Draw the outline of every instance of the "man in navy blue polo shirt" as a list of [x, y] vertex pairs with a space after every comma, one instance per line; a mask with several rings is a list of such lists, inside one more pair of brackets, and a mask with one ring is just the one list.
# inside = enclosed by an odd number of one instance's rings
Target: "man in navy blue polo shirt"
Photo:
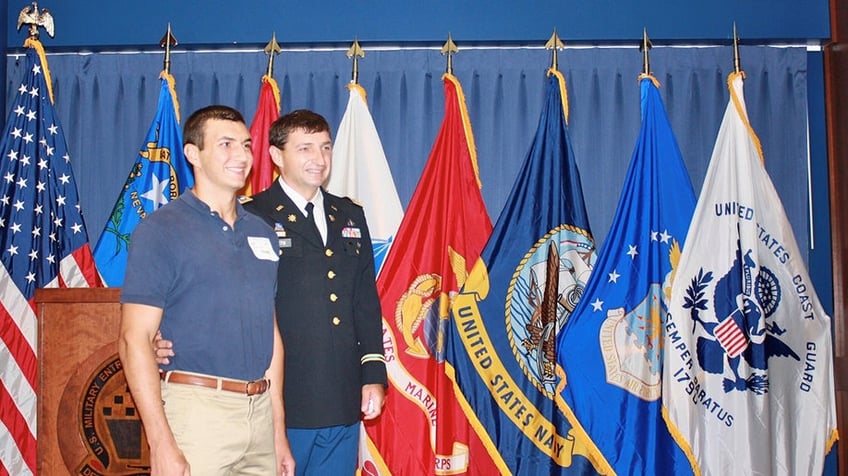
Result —
[[[356, 470], [360, 420], [372, 420], [382, 415], [387, 377], [382, 341], [381, 309], [376, 289], [374, 263], [370, 234], [362, 207], [347, 198], [332, 195], [320, 187], [329, 175], [332, 162], [332, 143], [329, 125], [324, 117], [310, 110], [295, 110], [277, 119], [269, 131], [270, 152], [280, 176], [268, 189], [255, 195], [245, 208], [263, 219], [274, 228], [280, 261], [276, 299], [278, 325], [286, 346], [284, 399], [286, 407], [286, 424], [291, 448], [297, 463], [297, 476], [352, 475]], [[164, 327], [161, 334], [168, 340], [156, 339], [154, 349], [162, 364], [182, 356], [183, 347]]]
[[[252, 166], [251, 139], [240, 112], [226, 106], [211, 106], [195, 112], [185, 123], [184, 152], [194, 171], [196, 186], [143, 220], [133, 233], [122, 295], [122, 313], [119, 350], [128, 383], [146, 431], [150, 448], [151, 474], [242, 475], [294, 474], [294, 463], [286, 435], [283, 402], [283, 344], [276, 324], [274, 304], [278, 258], [275, 232], [254, 215], [246, 212], [236, 199], [236, 192], [243, 186]], [[181, 349], [160, 372], [150, 347], [159, 328]]]

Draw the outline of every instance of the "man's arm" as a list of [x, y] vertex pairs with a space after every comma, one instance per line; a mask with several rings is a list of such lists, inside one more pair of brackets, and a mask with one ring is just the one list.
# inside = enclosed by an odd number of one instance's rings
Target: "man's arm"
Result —
[[359, 259], [359, 269], [355, 276], [357, 282], [354, 288], [354, 322], [360, 349], [362, 374], [361, 409], [364, 420], [373, 420], [381, 414], [385, 401], [387, 378], [382, 337], [382, 319], [381, 304], [377, 293], [372, 243], [369, 230], [363, 213], [361, 221], [362, 247]]
[[178, 446], [165, 416], [161, 395], [159, 371], [151, 350], [152, 343], [162, 318], [163, 312], [162, 308], [139, 304], [123, 303], [118, 348], [126, 379], [144, 426], [150, 448], [151, 475], [191, 475], [188, 463]]
[[275, 447], [277, 462], [277, 475], [291, 476], [295, 474], [295, 462], [290, 447], [286, 432], [283, 394], [284, 368], [284, 346], [278, 328], [275, 315], [274, 320], [274, 342], [272, 360], [265, 377], [271, 381], [269, 390], [272, 404]]

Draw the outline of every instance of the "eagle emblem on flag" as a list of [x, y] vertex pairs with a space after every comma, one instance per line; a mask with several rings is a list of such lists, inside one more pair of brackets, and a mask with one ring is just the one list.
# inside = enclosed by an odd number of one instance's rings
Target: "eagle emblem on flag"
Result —
[[758, 265], [753, 250], [749, 249], [743, 254], [741, 248], [737, 248], [736, 255], [730, 269], [716, 281], [713, 292], [714, 321], [702, 317], [709, 305], [705, 292], [714, 278], [713, 274], [702, 267], [687, 287], [683, 308], [688, 309], [696, 330], [700, 324], [706, 334], [697, 338], [697, 355], [699, 363], [706, 372], [725, 376], [722, 384], [725, 393], [736, 391], [749, 391], [759, 396], [768, 392], [768, 365], [771, 357], [783, 357], [801, 361], [798, 355], [781, 337], [789, 331], [772, 318], [779, 308], [781, 300], [781, 284], [776, 275], [767, 267]]
[[555, 384], [556, 349], [555, 344], [558, 336], [581, 297], [596, 260], [593, 242], [586, 232], [575, 227], [562, 225], [536, 242], [519, 263], [515, 271], [507, 292], [507, 329], [517, 361], [530, 381], [551, 399]]

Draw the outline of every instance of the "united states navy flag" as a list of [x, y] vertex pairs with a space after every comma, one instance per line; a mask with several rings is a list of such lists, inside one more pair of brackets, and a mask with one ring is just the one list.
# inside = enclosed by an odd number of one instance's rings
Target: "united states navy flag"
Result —
[[164, 71], [161, 76], [161, 85], [157, 112], [136, 159], [95, 248], [94, 256], [99, 270], [107, 286], [120, 287], [123, 283], [128, 249], [132, 232], [140, 221], [166, 203], [176, 198], [188, 188], [193, 187], [193, 172], [183, 154], [182, 133], [179, 126], [179, 116], [173, 77]]
[[595, 248], [585, 209], [579, 173], [572, 152], [566, 123], [567, 99], [564, 79], [558, 71], [550, 70], [545, 101], [534, 140], [514, 186], [492, 234], [452, 308], [452, 320], [447, 337], [448, 372], [454, 380], [458, 399], [468, 401], [464, 406], [468, 419], [478, 432], [485, 432], [509, 469], [515, 474], [552, 474], [593, 472], [585, 452], [569, 434], [570, 425], [554, 406], [556, 336], [579, 300], [595, 262]]
[[691, 472], [686, 456], [675, 444], [662, 418], [661, 408], [663, 320], [668, 304], [671, 284], [695, 204], [694, 193], [653, 76], [643, 76], [641, 80], [642, 125], [612, 225], [584, 294], [559, 337], [557, 348], [557, 361], [563, 373], [560, 406], [577, 430], [577, 438], [586, 440], [594, 459], [607, 473], [630, 474], [686, 474]]

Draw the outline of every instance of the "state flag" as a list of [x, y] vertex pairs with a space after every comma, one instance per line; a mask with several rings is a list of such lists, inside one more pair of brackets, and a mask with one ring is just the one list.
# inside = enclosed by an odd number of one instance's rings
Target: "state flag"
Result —
[[176, 198], [193, 185], [193, 172], [183, 153], [182, 131], [179, 126], [178, 105], [173, 77], [164, 71], [161, 75], [160, 91], [157, 112], [94, 250], [94, 256], [99, 270], [107, 286], [122, 287], [125, 272], [128, 249], [132, 233], [140, 221], [163, 205]]

